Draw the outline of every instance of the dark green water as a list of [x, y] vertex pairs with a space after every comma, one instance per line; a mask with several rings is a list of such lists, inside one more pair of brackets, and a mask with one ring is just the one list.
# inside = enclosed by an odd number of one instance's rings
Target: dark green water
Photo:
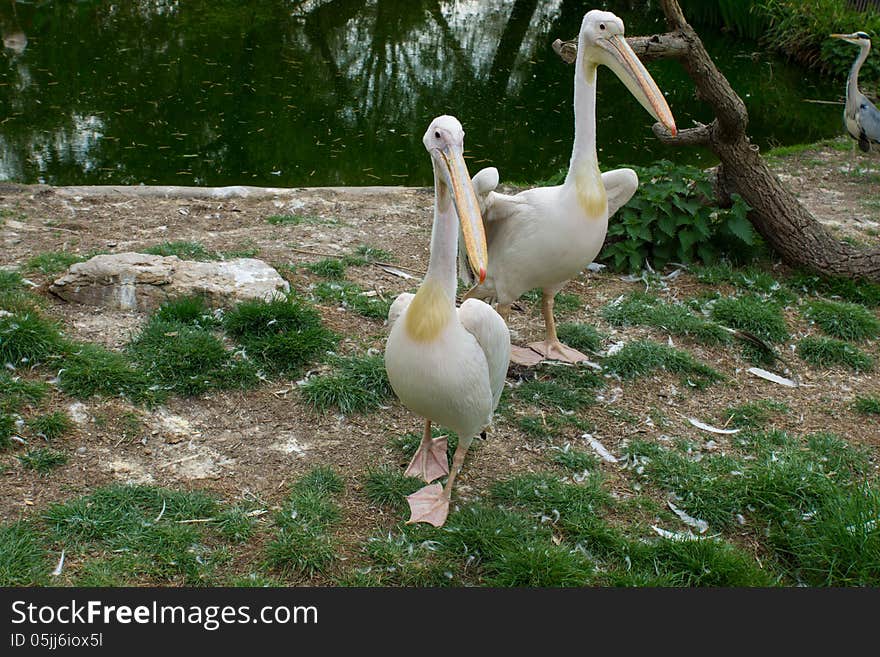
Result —
[[[588, 2], [520, 0], [314, 0], [298, 1], [162, 0], [0, 2], [0, 25], [7, 45], [0, 60], [0, 180], [56, 184], [305, 185], [429, 184], [432, 170], [420, 138], [433, 116], [449, 112], [463, 121], [472, 172], [489, 163], [499, 167], [503, 181], [540, 181], [568, 164], [572, 137], [572, 67], [562, 63], [549, 46], [556, 37], [573, 38], [586, 11], [597, 6], [612, 10], [626, 22], [628, 35], [663, 32], [663, 20], [651, 1]], [[753, 140], [762, 146], [809, 142], [841, 133], [841, 106], [804, 103], [804, 99], [839, 100], [843, 86], [766, 55], [751, 56], [756, 46], [706, 31], [706, 45], [749, 107]], [[603, 170], [624, 163], [644, 164], [663, 156], [680, 161], [711, 163], [711, 155], [693, 150], [673, 151], [657, 143], [650, 133], [651, 119], [608, 70], [599, 76], [599, 149]], [[649, 64], [681, 127], [712, 118], [694, 95], [692, 84], [675, 61]], [[10, 43], [17, 31], [26, 35], [26, 45]]]

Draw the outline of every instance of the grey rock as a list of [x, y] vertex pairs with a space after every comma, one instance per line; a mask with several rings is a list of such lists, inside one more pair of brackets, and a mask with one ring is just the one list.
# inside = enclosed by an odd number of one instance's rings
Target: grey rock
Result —
[[274, 269], [259, 259], [245, 258], [219, 262], [202, 262], [182, 260], [176, 256], [162, 256], [127, 252], [123, 253], [96, 256], [87, 261], [72, 265], [66, 274], [54, 282], [48, 290], [66, 301], [125, 310], [146, 310], [156, 308], [168, 299], [182, 296], [203, 295], [210, 304], [216, 306], [230, 306], [245, 300], [268, 299], [281, 296], [289, 290], [289, 285]]

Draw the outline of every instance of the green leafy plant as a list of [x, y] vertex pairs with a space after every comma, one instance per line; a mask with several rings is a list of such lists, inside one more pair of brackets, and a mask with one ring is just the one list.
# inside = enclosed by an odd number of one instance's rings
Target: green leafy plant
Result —
[[609, 224], [607, 242], [600, 259], [618, 270], [640, 271], [648, 260], [658, 270], [670, 262], [689, 263], [699, 261], [713, 264], [723, 254], [753, 253], [761, 241], [747, 218], [749, 207], [737, 194], [732, 195], [733, 206], [726, 210], [710, 205], [715, 193], [707, 174], [695, 167], [678, 165], [664, 160], [647, 167], [633, 167], [641, 180], [638, 191]]

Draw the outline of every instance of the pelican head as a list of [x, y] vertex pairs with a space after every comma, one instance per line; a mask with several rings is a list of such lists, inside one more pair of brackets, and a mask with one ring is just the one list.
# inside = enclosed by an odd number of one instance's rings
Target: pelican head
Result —
[[830, 34], [831, 37], [840, 39], [852, 44], [862, 46], [866, 45], [870, 47], [871, 41], [869, 35], [861, 31], [860, 31], [849, 34]]
[[487, 242], [478, 203], [464, 159], [463, 152], [464, 131], [459, 121], [453, 116], [443, 115], [433, 120], [423, 138], [423, 142], [432, 159], [434, 169], [438, 209], [442, 212], [449, 210], [450, 196], [458, 216], [471, 268], [481, 283], [485, 280], [488, 264]]
[[628, 89], [653, 118], [663, 124], [673, 136], [677, 133], [675, 122], [671, 111], [663, 95], [650, 75], [627, 42], [624, 36], [625, 28], [622, 20], [613, 13], [599, 10], [592, 10], [585, 15], [580, 29], [578, 50], [584, 52], [583, 63], [588, 80], [592, 76], [597, 65], [603, 64], [612, 70]]

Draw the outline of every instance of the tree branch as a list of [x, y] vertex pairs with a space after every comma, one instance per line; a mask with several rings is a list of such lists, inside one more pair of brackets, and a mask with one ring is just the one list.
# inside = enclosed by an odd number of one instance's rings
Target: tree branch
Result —
[[665, 127], [659, 122], [654, 124], [652, 128], [655, 135], [663, 144], [673, 146], [691, 146], [695, 145], [704, 146], [710, 145], [711, 141], [711, 134], [717, 123], [713, 121], [713, 124], [706, 125], [695, 121], [696, 127], [687, 129], [679, 130], [676, 136], [672, 136]]
[[[689, 45], [677, 32], [645, 37], [641, 36], [627, 37], [627, 41], [641, 61], [648, 61], [669, 58], [683, 58], [688, 54]], [[557, 38], [551, 46], [564, 62], [571, 64], [575, 62], [577, 50], [577, 38], [566, 41]]]

